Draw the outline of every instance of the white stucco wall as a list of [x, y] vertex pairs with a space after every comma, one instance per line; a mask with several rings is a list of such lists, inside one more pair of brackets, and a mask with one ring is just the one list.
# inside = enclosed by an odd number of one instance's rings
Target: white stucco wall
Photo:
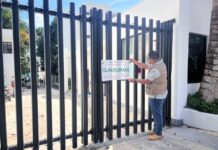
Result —
[[163, 21], [174, 18], [176, 19], [176, 23], [174, 25], [173, 42], [172, 75], [172, 109], [172, 118], [178, 120], [182, 119], [182, 111], [185, 105], [186, 105], [187, 95], [189, 91], [192, 92], [198, 89], [199, 84], [187, 85], [188, 63], [188, 48], [189, 32], [192, 32], [205, 35], [209, 35], [209, 31], [210, 19], [212, 4], [212, 0], [164, 0], [166, 1], [160, 0], [145, 0], [140, 3], [126, 12], [124, 13], [132, 16], [136, 16], [157, 19]]
[[7, 29], [3, 29], [2, 34], [3, 42], [11, 42], [12, 44], [12, 54], [3, 54], [4, 66], [4, 71], [5, 79], [4, 77], [5, 83], [5, 85], [10, 87], [11, 85], [12, 77], [14, 77], [14, 57], [13, 52], [14, 54], [13, 45], [13, 35], [12, 30]]

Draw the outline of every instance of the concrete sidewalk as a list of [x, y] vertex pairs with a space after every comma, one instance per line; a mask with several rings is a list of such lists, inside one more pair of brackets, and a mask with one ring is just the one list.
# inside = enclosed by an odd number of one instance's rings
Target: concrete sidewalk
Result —
[[163, 136], [164, 134], [164, 139], [159, 141], [154, 141], [152, 142], [147, 140], [147, 137], [144, 132], [137, 135], [133, 135], [129, 137], [125, 137], [120, 139], [116, 139], [112, 141], [106, 141], [105, 143], [101, 144], [93, 144], [89, 145], [86, 149], [91, 149], [91, 150], [95, 149], [102, 150], [218, 150], [218, 134], [217, 132], [213, 132], [202, 130], [190, 128], [189, 128], [185, 126], [181, 127], [176, 127], [168, 128], [164, 129]]

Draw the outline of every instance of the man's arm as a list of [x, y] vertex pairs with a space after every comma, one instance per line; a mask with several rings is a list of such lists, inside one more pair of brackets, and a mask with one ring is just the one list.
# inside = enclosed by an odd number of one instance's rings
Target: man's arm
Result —
[[130, 59], [130, 62], [135, 64], [136, 65], [140, 68], [149, 69], [149, 65], [143, 63], [135, 60], [136, 59]]
[[136, 82], [142, 84], [149, 84], [153, 81], [146, 79], [129, 79], [129, 82]]

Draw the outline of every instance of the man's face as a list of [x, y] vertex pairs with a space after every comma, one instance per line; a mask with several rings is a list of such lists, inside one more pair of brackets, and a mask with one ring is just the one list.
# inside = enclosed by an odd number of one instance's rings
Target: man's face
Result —
[[153, 59], [149, 59], [149, 64], [153, 65], [154, 64], [157, 62]]

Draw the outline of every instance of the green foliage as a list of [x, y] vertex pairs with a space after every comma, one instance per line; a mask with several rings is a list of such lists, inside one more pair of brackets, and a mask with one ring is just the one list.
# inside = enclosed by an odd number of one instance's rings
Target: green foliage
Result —
[[[54, 18], [51, 23], [50, 28], [50, 38], [51, 54], [51, 71], [52, 75], [58, 75], [58, 57], [57, 36], [57, 20], [58, 19]], [[44, 66], [44, 42], [43, 29], [44, 28], [40, 27], [36, 29], [36, 36], [37, 52], [37, 56], [39, 56], [40, 57], [41, 65]]]
[[[44, 66], [44, 42], [43, 33], [43, 29], [44, 28], [40, 27], [36, 29], [36, 51], [37, 55], [40, 59], [41, 65], [41, 67]], [[43, 68], [42, 70], [44, 70]]]
[[188, 98], [187, 103], [188, 107], [190, 107], [199, 111], [208, 113], [217, 114], [218, 114], [218, 101], [216, 100], [213, 102], [206, 102], [199, 93], [197, 93], [193, 95], [189, 95]]
[[12, 13], [10, 9], [6, 8], [2, 8], [2, 25], [4, 29], [12, 29]]
[[71, 78], [68, 78], [68, 85], [69, 89], [67, 90], [71, 90]]
[[[29, 52], [29, 37], [28, 30], [29, 30], [27, 25], [24, 21], [20, 19], [19, 22], [19, 27], [20, 45], [20, 50], [21, 68], [21, 73], [24, 74], [28, 74], [30, 71], [30, 58], [28, 54]], [[6, 29], [12, 29], [12, 13], [11, 9], [5, 8], [4, 7], [2, 12], [3, 28]]]

